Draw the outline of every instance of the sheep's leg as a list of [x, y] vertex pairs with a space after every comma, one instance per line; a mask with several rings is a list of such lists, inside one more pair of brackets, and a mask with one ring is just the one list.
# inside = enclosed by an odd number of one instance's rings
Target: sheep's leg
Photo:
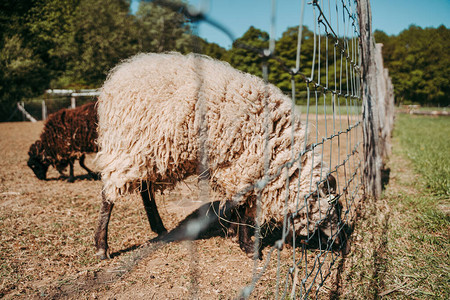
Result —
[[251, 240], [251, 236], [250, 229], [245, 219], [241, 219], [244, 224], [239, 225], [239, 243], [240, 247], [249, 257], [253, 257], [254, 245], [253, 241]]
[[58, 171], [60, 175], [61, 176], [58, 178], [63, 179], [67, 176], [63, 173], [65, 172], [61, 170], [58, 170]]
[[92, 171], [84, 164], [85, 158], [85, 154], [84, 154], [80, 157], [79, 162], [80, 166], [88, 172], [88, 176], [89, 176], [95, 179], [98, 179], [98, 177], [97, 173], [96, 173]]
[[100, 210], [97, 229], [95, 235], [95, 243], [97, 251], [96, 255], [101, 259], [105, 259], [110, 258], [108, 251], [108, 245], [107, 241], [108, 231], [108, 226], [111, 214], [112, 208], [113, 210], [114, 203], [109, 201], [108, 200], [102, 191], [102, 205]]
[[163, 234], [167, 231], [163, 224], [162, 220], [159, 214], [154, 196], [154, 192], [152, 187], [151, 182], [149, 182], [143, 181], [142, 184], [141, 194], [149, 223], [152, 230], [159, 235]]
[[55, 164], [55, 166], [60, 175], [60, 179], [66, 178], [67, 177], [64, 173], [64, 171], [68, 165], [67, 161], [63, 160], [65, 161], [60, 161]]
[[[246, 253], [248, 257], [253, 258], [254, 256], [254, 241], [252, 238], [254, 231], [252, 227], [254, 218], [254, 213], [255, 213], [254, 209], [250, 208], [245, 208], [245, 212], [243, 213], [243, 217], [241, 218], [238, 231], [240, 248]], [[261, 256], [261, 252], [258, 255], [259, 259]]]
[[69, 175], [68, 182], [73, 182], [75, 181], [74, 172], [74, 161], [75, 160], [71, 159], [69, 161]]
[[227, 230], [227, 236], [231, 238], [233, 242], [238, 242], [239, 238], [238, 231], [239, 233], [239, 221], [240, 223], [239, 213], [237, 209], [235, 209], [237, 208], [233, 209], [229, 218], [230, 223], [229, 224]]

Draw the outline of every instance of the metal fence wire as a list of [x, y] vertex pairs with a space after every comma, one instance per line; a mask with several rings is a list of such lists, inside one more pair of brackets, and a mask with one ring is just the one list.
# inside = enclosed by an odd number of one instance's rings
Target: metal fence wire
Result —
[[[256, 192], [255, 256], [252, 279], [240, 292], [237, 298], [248, 298], [271, 264], [276, 264], [276, 273], [270, 286], [275, 299], [320, 297], [333, 271], [335, 263], [346, 251], [346, 238], [354, 218], [356, 208], [363, 196], [362, 173], [363, 166], [362, 159], [363, 128], [362, 116], [360, 36], [356, 1], [302, 1], [299, 16], [296, 56], [294, 65], [278, 55], [274, 36], [276, 20], [276, 1], [272, 0], [271, 27], [268, 49], [257, 49], [244, 44], [235, 45], [255, 52], [264, 58], [261, 67], [264, 81], [269, 82], [269, 67], [274, 61], [291, 80], [292, 115], [299, 114], [306, 131], [305, 139], [301, 151], [292, 156], [290, 161], [282, 166], [273, 174], [268, 174], [267, 169], [272, 162], [268, 150], [262, 158], [266, 167], [266, 174], [247, 188], [261, 191], [275, 178], [287, 172], [293, 164], [301, 164], [302, 158], [309, 154], [314, 159], [321, 158], [320, 181], [313, 181], [312, 174], [309, 184], [309, 191], [306, 195], [294, 197], [296, 210], [292, 211], [285, 209], [282, 227], [276, 240], [266, 252], [262, 261], [257, 258], [263, 232], [257, 218], [261, 211], [261, 192]], [[320, 202], [324, 197], [330, 206], [326, 213], [319, 213], [320, 217], [313, 226], [307, 226], [303, 235], [292, 234], [295, 230], [295, 219], [302, 215], [308, 216], [312, 201]], [[168, 1], [153, 1], [158, 4], [172, 7], [187, 14], [195, 23], [207, 22], [231, 37], [226, 24], [220, 24], [201, 11], [190, 9]], [[313, 34], [312, 61], [302, 61], [302, 36], [306, 17], [311, 19]], [[186, 234], [194, 239], [202, 229], [208, 226], [208, 218], [200, 218], [189, 223]], [[207, 151], [208, 143], [206, 134], [199, 134], [201, 170], [208, 170]], [[191, 294], [195, 299], [198, 295], [197, 277], [195, 270], [196, 248], [193, 242], [190, 248], [192, 253]], [[200, 184], [200, 196], [203, 202], [208, 202], [210, 190], [207, 184]], [[203, 121], [203, 132], [207, 132], [206, 105], [199, 105], [199, 115]], [[325, 234], [319, 230], [320, 223], [335, 222], [331, 230]], [[324, 195], [320, 188], [329, 184], [331, 176], [335, 179], [335, 185]], [[289, 189], [293, 184], [300, 185], [300, 179], [291, 184], [290, 177], [286, 176], [286, 195], [292, 193]], [[266, 108], [264, 123], [267, 131], [271, 111]], [[300, 92], [305, 98], [301, 106], [296, 105]], [[290, 251], [289, 259], [282, 259], [282, 251]], [[291, 198], [286, 196], [286, 208]], [[269, 143], [266, 133], [266, 148]]]

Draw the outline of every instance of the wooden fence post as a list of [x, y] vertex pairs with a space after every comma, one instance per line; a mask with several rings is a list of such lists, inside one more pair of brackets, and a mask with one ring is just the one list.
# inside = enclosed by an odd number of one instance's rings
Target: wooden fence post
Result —
[[387, 156], [391, 155], [392, 150], [391, 149], [391, 137], [394, 126], [395, 112], [394, 94], [393, 85], [387, 68], [383, 68], [383, 78], [385, 82], [386, 90], [385, 100], [386, 122], [385, 126], [386, 128], [386, 154]]
[[363, 177], [366, 195], [378, 198], [381, 194], [382, 189], [381, 182], [381, 175], [382, 161], [380, 153], [380, 119], [377, 98], [377, 71], [375, 59], [375, 53], [376, 49], [372, 32], [370, 0], [359, 0], [358, 7], [360, 33], [362, 84], [363, 113], [364, 165]]
[[37, 122], [37, 120], [25, 110], [24, 102], [23, 101], [21, 102], [17, 102], [17, 107], [22, 113], [25, 119], [26, 118], [32, 122]]
[[47, 118], [47, 109], [45, 101], [46, 100], [42, 100], [42, 119], [44, 122]]

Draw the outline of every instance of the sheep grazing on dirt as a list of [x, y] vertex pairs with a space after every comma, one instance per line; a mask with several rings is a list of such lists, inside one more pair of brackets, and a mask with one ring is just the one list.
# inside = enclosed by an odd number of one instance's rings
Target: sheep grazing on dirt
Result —
[[[329, 201], [329, 183], [326, 175], [328, 171], [322, 163], [318, 151], [307, 150], [296, 163], [288, 164], [305, 149], [306, 133], [298, 115], [291, 113], [291, 101], [279, 89], [257, 77], [234, 69], [228, 64], [201, 55], [191, 54], [185, 56], [177, 53], [160, 54], [139, 54], [121, 63], [112, 70], [102, 88], [98, 104], [98, 139], [99, 151], [96, 158], [103, 182], [102, 205], [95, 239], [98, 256], [103, 259], [108, 257], [107, 229], [113, 204], [119, 196], [137, 191], [142, 195], [151, 227], [158, 233], [166, 232], [154, 203], [154, 190], [163, 191], [191, 175], [198, 174], [199, 156], [199, 138], [202, 121], [206, 122], [208, 173], [210, 184], [218, 193], [222, 202], [231, 201], [240, 213], [240, 221], [251, 225], [255, 219], [256, 196], [265, 177], [265, 155], [269, 154], [270, 162], [266, 173], [270, 179], [261, 190], [261, 223], [282, 223], [285, 211], [294, 212], [306, 203], [307, 207], [297, 213], [294, 220], [295, 232], [301, 236], [319, 228], [328, 234], [335, 229], [337, 210]], [[254, 251], [248, 226], [239, 226], [239, 246], [247, 253]], [[267, 140], [265, 130], [266, 106], [269, 113]], [[200, 112], [202, 108], [206, 112], [203, 119]], [[288, 167], [279, 172], [280, 168], [286, 163]], [[287, 176], [290, 183], [287, 191]], [[317, 194], [317, 186], [322, 188]], [[301, 199], [298, 207], [296, 199]]]
[[78, 159], [81, 167], [85, 169], [92, 178], [98, 178], [97, 174], [93, 172], [84, 165], [85, 154], [97, 152], [97, 146], [96, 142], [97, 134], [97, 114], [94, 101], [79, 107], [72, 109], [62, 109], [57, 112], [50, 115], [45, 124], [40, 139], [30, 146], [29, 155], [28, 165], [39, 179], [45, 180], [47, 171], [50, 165], [56, 168], [63, 178], [66, 167], [70, 166], [68, 182], [73, 182], [75, 178], [73, 168], [74, 161]]

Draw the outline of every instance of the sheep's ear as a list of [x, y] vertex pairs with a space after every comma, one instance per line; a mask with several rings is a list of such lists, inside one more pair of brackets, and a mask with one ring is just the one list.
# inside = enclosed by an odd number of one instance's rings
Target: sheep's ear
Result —
[[31, 145], [29, 149], [28, 154], [30, 157], [33, 156], [37, 156], [39, 151], [39, 144], [38, 142], [40, 141], [37, 141]]
[[61, 114], [61, 120], [64, 124], [65, 118], [66, 111], [64, 110]]

